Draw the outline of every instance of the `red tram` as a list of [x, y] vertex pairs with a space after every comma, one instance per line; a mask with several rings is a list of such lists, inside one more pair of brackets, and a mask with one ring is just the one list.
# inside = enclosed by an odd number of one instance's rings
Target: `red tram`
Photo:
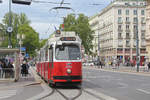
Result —
[[41, 48], [41, 49], [38, 54], [39, 54], [38, 61], [37, 66], [36, 64], [38, 74], [51, 85], [54, 85], [58, 83], [76, 83], [79, 85], [81, 85], [82, 81], [82, 71], [81, 52], [81, 39], [74, 33], [76, 32], [60, 32], [62, 33], [58, 36], [56, 36], [56, 35], [49, 39], [43, 48]]

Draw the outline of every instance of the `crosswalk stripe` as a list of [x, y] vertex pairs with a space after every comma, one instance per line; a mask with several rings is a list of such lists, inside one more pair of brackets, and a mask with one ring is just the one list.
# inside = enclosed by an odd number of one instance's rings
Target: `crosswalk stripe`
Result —
[[0, 99], [8, 98], [9, 97], [13, 96], [17, 94], [17, 90], [3, 90], [5, 91], [0, 91]]

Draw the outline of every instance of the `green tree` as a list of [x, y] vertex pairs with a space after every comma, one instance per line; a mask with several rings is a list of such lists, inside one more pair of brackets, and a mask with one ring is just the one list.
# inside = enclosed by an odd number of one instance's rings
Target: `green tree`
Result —
[[[11, 13], [11, 23], [12, 21], [11, 26], [13, 27], [13, 31], [11, 35], [12, 44], [14, 44], [11, 46], [15, 47], [17, 46], [19, 41], [17, 39], [17, 34], [23, 34], [25, 35], [25, 39], [23, 40], [23, 44], [22, 46], [26, 47], [26, 52], [30, 54], [31, 55], [35, 55], [35, 49], [38, 49], [40, 47], [39, 44], [39, 36], [37, 32], [28, 24], [30, 24], [30, 20], [28, 20], [27, 16], [23, 13], [19, 14], [13, 13]], [[0, 27], [3, 26], [3, 30], [6, 30], [9, 25], [9, 13], [5, 14], [5, 15], [3, 19], [3, 23], [4, 24], [0, 25]], [[7, 47], [8, 45], [8, 34], [5, 34], [5, 41], [3, 41], [2, 45], [3, 47]]]
[[18, 32], [20, 33], [18, 34], [24, 34], [25, 35], [25, 39], [23, 41], [23, 47], [26, 47], [26, 52], [30, 54], [32, 56], [36, 55], [35, 54], [35, 49], [38, 49], [40, 47], [39, 44], [39, 34], [36, 32], [35, 31], [33, 28], [28, 25], [24, 24], [24, 25], [19, 26]]
[[42, 41], [41, 39], [40, 46], [39, 48], [42, 48], [44, 46], [48, 39], [43, 39]]
[[[6, 30], [9, 25], [9, 16], [11, 13], [11, 18], [10, 16], [11, 20], [11, 25], [13, 28], [13, 32], [11, 34], [12, 46], [15, 47], [17, 43], [17, 41], [16, 37], [18, 33], [18, 27], [25, 24], [29, 25], [30, 24], [30, 20], [28, 20], [27, 16], [23, 13], [19, 14], [21, 15], [11, 12], [10, 14], [8, 13], [6, 13], [3, 19], [4, 30]], [[4, 42], [3, 41], [3, 46], [6, 46], [7, 48], [8, 44], [8, 36], [7, 36]], [[5, 34], [7, 35], [9, 34]]]
[[92, 43], [93, 37], [93, 32], [90, 28], [90, 26], [88, 22], [89, 22], [88, 17], [83, 14], [79, 14], [78, 18], [76, 18], [74, 14], [71, 14], [67, 16], [64, 20], [64, 31], [75, 31], [79, 36], [82, 40], [82, 45], [83, 45], [85, 49], [85, 53], [90, 54], [92, 54], [92, 51], [91, 51], [93, 47]]

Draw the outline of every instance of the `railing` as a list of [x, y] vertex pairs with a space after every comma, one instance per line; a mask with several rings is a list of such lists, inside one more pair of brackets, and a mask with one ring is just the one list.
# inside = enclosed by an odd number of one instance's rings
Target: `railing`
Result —
[[10, 78], [14, 78], [15, 76], [15, 72], [14, 68], [1, 68], [0, 71], [0, 79]]

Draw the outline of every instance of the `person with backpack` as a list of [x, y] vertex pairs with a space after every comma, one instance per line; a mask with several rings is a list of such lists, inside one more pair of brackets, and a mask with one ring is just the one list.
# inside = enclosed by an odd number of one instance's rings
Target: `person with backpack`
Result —
[[25, 78], [28, 74], [28, 66], [26, 62], [27, 61], [23, 61], [23, 64], [21, 66], [21, 72], [22, 76], [25, 76]]

